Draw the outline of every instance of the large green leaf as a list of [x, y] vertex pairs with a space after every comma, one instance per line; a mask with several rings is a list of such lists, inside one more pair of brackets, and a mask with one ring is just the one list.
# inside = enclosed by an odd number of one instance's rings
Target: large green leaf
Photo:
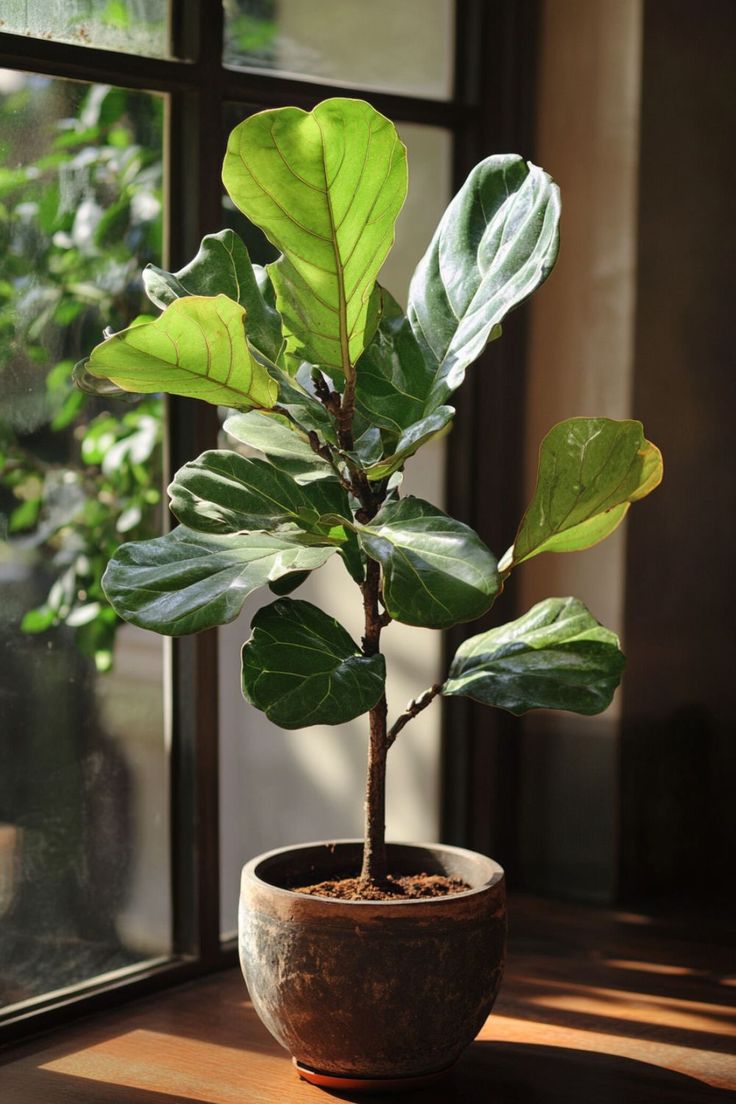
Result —
[[310, 603], [283, 598], [257, 611], [252, 623], [253, 634], [242, 649], [243, 692], [246, 699], [265, 713], [270, 720], [284, 728], [293, 729], [319, 724], [335, 725], [347, 722], [372, 708], [384, 693], [385, 663], [382, 655], [364, 656], [344, 628], [335, 620]]
[[244, 308], [222, 294], [211, 298], [195, 296], [176, 300], [158, 319], [133, 326], [110, 337], [93, 350], [86, 366], [91, 375], [106, 378], [125, 390], [142, 393], [163, 391], [171, 394], [201, 399], [214, 404], [235, 407], [271, 407], [277, 402], [278, 388], [264, 367], [255, 360], [247, 345], [244, 326], [245, 314]]
[[301, 483], [319, 479], [334, 478], [334, 472], [330, 464], [313, 451], [306, 435], [280, 414], [263, 414], [257, 410], [246, 413], [233, 415], [225, 420], [224, 429], [227, 434], [240, 443], [256, 449], [268, 456], [274, 465], [290, 473], [296, 481]]
[[599, 713], [609, 705], [625, 664], [616, 635], [599, 624], [580, 601], [573, 598], [551, 598], [540, 603], [519, 619], [471, 638], [460, 646], [451, 665], [448, 679], [442, 689], [442, 694], [468, 696], [480, 702], [520, 714], [532, 708], [562, 709], [588, 715]]
[[389, 293], [382, 289], [383, 311], [379, 329], [357, 365], [356, 402], [357, 417], [370, 426], [369, 433], [377, 434], [379, 450], [378, 457], [360, 457], [371, 481], [382, 479], [401, 469], [407, 460], [429, 441], [449, 431], [455, 411], [451, 406], [428, 406], [436, 369], [424, 354], [404, 313]]
[[289, 536], [258, 532], [246, 535], [214, 535], [200, 533], [181, 526], [164, 536], [122, 545], [108, 565], [103, 581], [106, 596], [120, 617], [138, 626], [171, 636], [187, 634], [230, 622], [238, 615], [248, 595], [256, 589], [291, 573], [312, 570], [323, 565], [336, 549], [332, 546], [305, 546]]
[[505, 571], [537, 554], [547, 551], [562, 552], [586, 549], [604, 539], [621, 523], [631, 503], [649, 494], [661, 482], [663, 469], [660, 451], [645, 439], [641, 422], [577, 417], [558, 423], [546, 435], [540, 447], [538, 475], [534, 494], [521, 522], [513, 545], [503, 557], [499, 568]]
[[436, 368], [431, 401], [437, 406], [462, 383], [466, 368], [479, 356], [488, 341], [500, 336], [500, 324], [507, 313], [522, 302], [545, 280], [555, 263], [558, 248], [559, 190], [545, 171], [512, 154], [492, 156], [477, 165], [447, 209], [428, 248], [412, 279], [409, 298], [409, 320], [426, 355]]
[[[200, 532], [219, 533], [234, 533], [252, 530], [273, 530], [288, 524], [299, 526], [309, 532], [321, 534], [325, 544], [331, 542], [330, 532], [337, 524], [334, 514], [351, 519], [346, 493], [337, 482], [321, 482], [303, 486], [265, 460], [245, 457], [231, 450], [210, 450], [181, 468], [168, 489], [173, 513], [181, 523]], [[330, 515], [330, 521], [321, 523], [321, 518]], [[335, 540], [345, 535], [343, 529]]]
[[380, 563], [383, 569], [383, 600], [391, 617], [404, 623], [433, 628], [444, 628], [482, 616], [490, 607], [499, 589], [499, 579], [494, 556], [473, 530], [448, 516], [431, 504], [410, 496], [385, 505], [369, 525], [357, 527], [359, 541], [368, 556]]
[[268, 280], [265, 270], [252, 264], [246, 246], [234, 231], [227, 229], [203, 238], [198, 252], [191, 262], [176, 273], [170, 273], [152, 264], [147, 265], [143, 272], [143, 281], [148, 298], [159, 308], [164, 309], [180, 298], [191, 296], [214, 296], [222, 294], [246, 308], [248, 341], [258, 351], [274, 362], [278, 359], [282, 344], [281, 321], [279, 314], [266, 300], [260, 286]]
[[290, 355], [351, 378], [356, 362], [374, 332], [378, 317], [375, 278], [393, 242], [394, 224], [407, 192], [406, 152], [391, 122], [362, 100], [335, 98], [320, 103], [311, 113], [294, 107], [263, 111], [248, 118], [231, 133], [223, 168], [223, 181], [234, 202], [285, 256], [269, 267]]
[[382, 315], [376, 334], [358, 362], [356, 388], [356, 411], [369, 423], [398, 436], [404, 431], [425, 417], [427, 404], [434, 381], [436, 366], [432, 360], [426, 357], [401, 307], [386, 290], [382, 288]]

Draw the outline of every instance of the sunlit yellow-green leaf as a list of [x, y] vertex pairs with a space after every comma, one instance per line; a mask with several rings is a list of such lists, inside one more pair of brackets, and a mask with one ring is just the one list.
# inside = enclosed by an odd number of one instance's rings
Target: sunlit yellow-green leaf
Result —
[[555, 425], [545, 437], [540, 448], [537, 484], [531, 502], [524, 515], [514, 543], [498, 565], [502, 572], [542, 552], [565, 552], [585, 549], [601, 541], [616, 529], [626, 515], [630, 504], [646, 496], [661, 482], [663, 470], [660, 451], [645, 438], [641, 423], [633, 420], [617, 421], [605, 418], [573, 418]]
[[287, 342], [287, 352], [293, 361], [306, 360], [329, 371], [352, 377], [356, 361], [371, 338], [378, 322], [378, 297], [375, 292], [375, 279], [393, 242], [395, 221], [405, 197], [407, 184], [406, 152], [392, 123], [364, 101], [337, 97], [320, 103], [311, 113], [292, 106], [260, 112], [243, 121], [230, 135], [223, 168], [223, 181], [233, 201], [285, 256], [269, 267]]
[[94, 376], [110, 380], [123, 390], [142, 393], [161, 392], [200, 399], [218, 405], [241, 408], [257, 407], [272, 408], [277, 401], [278, 387], [265, 368], [254, 359], [246, 340], [246, 310], [223, 294], [212, 297], [192, 296], [176, 300], [157, 319], [134, 326], [113, 335], [95, 348], [86, 364], [86, 370]]

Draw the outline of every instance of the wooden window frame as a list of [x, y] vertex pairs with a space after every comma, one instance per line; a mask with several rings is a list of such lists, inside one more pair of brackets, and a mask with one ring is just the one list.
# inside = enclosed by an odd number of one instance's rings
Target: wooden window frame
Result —
[[[0, 68], [165, 94], [167, 98], [165, 156], [167, 264], [176, 269], [193, 256], [203, 235], [222, 229], [220, 170], [224, 141], [222, 122], [226, 105], [239, 103], [250, 110], [291, 104], [310, 109], [324, 97], [359, 94], [394, 121], [446, 128], [453, 136], [453, 187], [459, 187], [474, 164], [491, 152], [518, 150], [531, 157], [537, 0], [456, 0], [454, 85], [451, 98], [445, 101], [324, 83], [228, 67], [222, 64], [223, 12], [216, 0], [172, 0], [172, 37], [175, 56], [194, 60], [157, 59], [0, 32]], [[165, 962], [131, 971], [113, 980], [92, 980], [61, 996], [52, 995], [0, 1020], [0, 1045], [237, 963], [237, 946], [221, 941], [218, 766], [217, 630], [172, 642], [171, 859], [174, 952]], [[511, 321], [504, 339], [469, 378], [458, 398], [456, 428], [448, 440], [447, 478], [448, 510], [475, 527], [495, 549], [513, 529], [520, 505], [521, 429], [523, 412], [525, 327], [523, 310]], [[458, 698], [443, 704], [441, 834], [445, 840], [490, 851], [508, 860], [514, 851], [513, 818], [506, 815], [515, 798], [518, 765], [504, 719]], [[168, 404], [167, 469], [172, 471], [217, 440], [216, 409], [175, 397]], [[464, 634], [448, 632], [445, 651], [449, 656]], [[504, 614], [515, 615], [506, 596]]]

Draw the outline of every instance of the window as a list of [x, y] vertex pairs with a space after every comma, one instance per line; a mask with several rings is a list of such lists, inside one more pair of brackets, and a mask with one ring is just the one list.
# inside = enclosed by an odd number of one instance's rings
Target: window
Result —
[[161, 258], [163, 100], [159, 95], [6, 70], [0, 71], [4, 269], [0, 313], [2, 368], [0, 492], [8, 530], [0, 565], [0, 652], [3, 658], [0, 800], [3, 882], [0, 930], [0, 1004], [13, 1006], [170, 951], [168, 769], [163, 720], [163, 646], [149, 635], [118, 623], [100, 591], [104, 557], [128, 534], [154, 534], [161, 529], [162, 402], [156, 397], [116, 404], [86, 396], [74, 387], [70, 371], [107, 324], [118, 328], [144, 309], [138, 275], [141, 265]]
[[[171, 643], [107, 622], [99, 591], [99, 568], [109, 542], [167, 526], [160, 496], [165, 473], [217, 441], [217, 412], [180, 400], [147, 399], [120, 406], [86, 398], [69, 386], [69, 367], [95, 343], [103, 326], [118, 328], [146, 307], [137, 274], [149, 259], [177, 269], [193, 256], [203, 235], [230, 223], [244, 234], [255, 260], [265, 260], [265, 244], [224, 205], [219, 176], [225, 135], [247, 113], [289, 103], [307, 108], [349, 88], [395, 120], [408, 146], [413, 183], [387, 280], [400, 298], [452, 190], [487, 149], [521, 145], [518, 100], [507, 95], [530, 43], [527, 3], [436, 0], [340, 4], [340, 19], [320, 0], [163, 0], [61, 0], [45, 5], [8, 0], [0, 27], [0, 229], [4, 239], [0, 289], [1, 456], [0, 641], [0, 1032], [6, 1037], [235, 961], [232, 937], [238, 868], [245, 857], [286, 840], [357, 829], [363, 769], [363, 739], [341, 738], [334, 774], [311, 779], [299, 759], [301, 741], [318, 739], [335, 751], [332, 733], [278, 733], [281, 742], [259, 740], [256, 719], [244, 713], [232, 669], [243, 630], [230, 626], [217, 632]], [[474, 441], [489, 450], [506, 448], [501, 408], [496, 434], [478, 420], [477, 389], [467, 388], [454, 440], [447, 504], [475, 525], [497, 493], [472, 475]], [[431, 793], [440, 791], [439, 727], [412, 759], [407, 745], [401, 801], [406, 824], [432, 826]], [[472, 734], [460, 730], [468, 716], [458, 713], [442, 806], [446, 838], [465, 840], [472, 834], [462, 811], [475, 760]], [[269, 771], [290, 772], [295, 815], [269, 824]], [[445, 455], [440, 449], [413, 478], [442, 484]], [[503, 43], [507, 64], [484, 70], [491, 43]], [[521, 344], [513, 339], [503, 355], [519, 359]], [[408, 698], [415, 689], [412, 679], [394, 695]]]

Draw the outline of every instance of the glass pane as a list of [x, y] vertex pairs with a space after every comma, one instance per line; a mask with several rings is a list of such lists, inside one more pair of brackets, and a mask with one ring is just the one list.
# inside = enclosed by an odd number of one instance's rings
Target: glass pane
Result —
[[107, 557], [120, 541], [161, 531], [161, 405], [156, 396], [126, 403], [85, 396], [70, 381], [72, 365], [98, 341], [105, 326], [120, 328], [144, 309], [139, 272], [145, 262], [161, 259], [162, 105], [161, 97], [0, 70], [0, 765], [0, 1006], [16, 1004], [170, 950], [168, 768], [163, 715], [163, 649], [160, 639], [119, 623], [101, 594], [100, 578]]
[[[269, 593], [259, 593], [239, 620], [220, 629], [220, 714], [221, 910], [223, 936], [233, 933], [236, 923], [240, 868], [246, 860], [265, 850], [295, 842], [362, 835], [364, 771], [367, 752], [367, 718], [361, 717], [346, 725], [290, 731], [279, 729], [243, 700], [240, 691], [240, 647], [250, 634], [249, 623], [258, 606], [274, 599]], [[398, 221], [396, 243], [379, 279], [405, 305], [410, 275], [426, 248], [451, 194], [451, 137], [447, 130], [404, 124], [399, 129], [408, 150], [410, 183], [409, 196]], [[392, 749], [388, 783], [387, 830], [390, 838], [410, 840], [437, 839], [439, 822], [439, 708], [428, 709], [413, 725], [407, 726]], [[394, 623], [381, 641], [387, 658], [389, 710], [392, 716], [402, 711], [408, 701], [440, 677], [440, 634]], [[296, 592], [295, 597], [311, 601], [337, 617], [357, 641], [362, 634], [361, 594], [336, 557]], [[408, 464], [403, 489], [442, 506], [444, 501], [444, 441], [427, 446]], [[249, 243], [255, 260], [272, 260], [273, 250], [250, 229]], [[243, 234], [245, 221], [230, 209], [227, 219]], [[241, 117], [235, 113], [227, 120], [230, 127]]]
[[225, 62], [237, 66], [272, 70], [309, 79], [394, 92], [435, 99], [448, 99], [452, 95], [455, 0], [342, 0], [338, 5], [332, 0], [225, 0], [226, 27]]
[[170, 53], [170, 0], [3, 0], [0, 23], [0, 31], [149, 56], [164, 57]]

